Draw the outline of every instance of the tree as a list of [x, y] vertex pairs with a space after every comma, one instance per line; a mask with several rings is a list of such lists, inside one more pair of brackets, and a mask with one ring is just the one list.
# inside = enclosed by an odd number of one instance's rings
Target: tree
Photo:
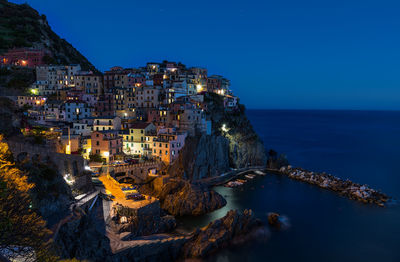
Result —
[[93, 154], [89, 155], [89, 157], [90, 161], [95, 162], [103, 162], [103, 158], [99, 155], [101, 154]]
[[35, 258], [39, 261], [55, 261], [56, 257], [52, 255], [51, 248], [51, 243], [47, 241], [50, 237], [51, 232], [45, 227], [46, 222], [31, 209], [31, 200], [29, 191], [35, 186], [27, 182], [27, 177], [14, 165], [12, 155], [7, 145], [3, 140], [3, 136], [0, 134], [0, 249], [8, 251], [7, 256], [11, 258], [18, 256]]

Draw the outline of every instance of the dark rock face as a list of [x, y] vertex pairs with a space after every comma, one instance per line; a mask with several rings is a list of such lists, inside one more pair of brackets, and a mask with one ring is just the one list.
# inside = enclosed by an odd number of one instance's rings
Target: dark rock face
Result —
[[267, 166], [267, 168], [274, 169], [279, 169], [284, 166], [288, 166], [289, 165], [289, 161], [287, 160], [286, 155], [282, 154], [278, 155], [279, 154], [275, 151], [271, 149], [268, 153]]
[[109, 261], [109, 258], [112, 254], [110, 247], [110, 241], [104, 234], [104, 232], [100, 232], [98, 228], [102, 228], [89, 216], [82, 216], [80, 219], [72, 221], [63, 225], [60, 229], [56, 238], [55, 241], [60, 257], [65, 258], [90, 259], [92, 261]]
[[4, 97], [0, 97], [0, 133], [7, 137], [9, 136], [16, 135], [21, 133], [20, 128], [20, 121], [19, 116], [15, 113], [16, 109], [13, 103], [10, 99]]
[[249, 165], [265, 165], [266, 161], [266, 155], [264, 145], [254, 130], [250, 122], [247, 118], [245, 113], [245, 109], [243, 105], [239, 105], [237, 109], [231, 110], [226, 110], [224, 107], [222, 97], [213, 93], [207, 93], [205, 96], [205, 102], [207, 103], [208, 113], [212, 122], [213, 136], [224, 136], [229, 142], [229, 151], [230, 167], [239, 168]]
[[50, 224], [52, 224], [60, 219], [60, 218], [65, 216], [69, 211], [69, 206], [74, 199], [70, 188], [66, 183], [61, 174], [57, 170], [52, 162], [28, 161], [30, 162], [18, 163], [19, 168], [27, 173], [28, 181], [35, 184], [35, 185], [30, 191], [33, 206], [44, 219]]
[[[248, 166], [265, 166], [267, 159], [265, 149], [263, 143], [255, 132], [246, 116], [245, 111], [243, 106], [239, 106], [239, 109], [227, 111], [224, 107], [220, 96], [212, 93], [205, 94], [205, 101], [207, 104], [209, 116], [212, 122], [212, 127], [213, 131], [211, 135], [200, 135], [193, 137], [188, 137], [185, 142], [185, 146], [180, 153], [177, 161], [172, 165], [166, 169], [167, 173], [174, 177], [183, 177], [193, 181], [209, 177], [217, 176], [228, 171], [231, 167], [236, 168], [240, 168]], [[225, 125], [225, 132], [221, 129]]]
[[199, 215], [207, 213], [222, 207], [226, 205], [226, 200], [221, 195], [205, 186], [198, 183], [192, 184], [184, 180], [178, 180], [174, 181], [171, 181], [164, 185], [161, 193], [157, 196], [160, 200], [161, 206], [166, 211], [175, 216], [192, 215]]
[[181, 251], [182, 255], [187, 258], [194, 257], [203, 257], [226, 246], [235, 242], [240, 238], [245, 238], [248, 240], [249, 237], [256, 237], [264, 236], [266, 233], [262, 226], [262, 222], [254, 217], [251, 210], [246, 210], [241, 214], [237, 211], [230, 210], [223, 218], [213, 221], [206, 228], [196, 230], [191, 238], [183, 247]]
[[138, 236], [147, 236], [152, 234], [156, 234], [169, 232], [176, 227], [176, 219], [172, 216], [169, 215], [161, 217], [143, 217], [133, 219], [128, 223], [120, 225], [116, 224], [112, 226], [113, 230], [118, 233], [127, 232], [131, 233], [123, 240], [130, 240]]
[[229, 170], [229, 141], [225, 138], [221, 136], [210, 136], [204, 135], [193, 137], [188, 137], [185, 142], [185, 146], [181, 152], [178, 161], [168, 168], [168, 174], [175, 177], [184, 177], [192, 181], [208, 177], [216, 176]]
[[267, 232], [261, 221], [255, 218], [251, 210], [246, 210], [242, 213], [231, 210], [226, 216], [210, 223], [207, 227], [197, 230], [190, 235], [182, 236], [172, 236], [165, 240], [160, 240], [145, 244], [132, 245], [124, 249], [117, 253], [113, 253], [111, 249], [111, 241], [100, 231], [101, 227], [92, 216], [85, 215], [62, 226], [55, 241], [61, 258], [68, 258], [87, 259], [92, 261], [174, 261], [177, 259], [181, 259], [207, 256], [220, 249], [232, 244], [240, 243], [254, 238], [261, 239], [267, 235]]

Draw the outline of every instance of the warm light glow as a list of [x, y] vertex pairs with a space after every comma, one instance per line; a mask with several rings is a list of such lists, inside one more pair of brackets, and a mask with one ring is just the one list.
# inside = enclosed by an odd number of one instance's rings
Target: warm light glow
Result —
[[202, 89], [202, 85], [199, 84], [196, 86], [197, 90], [198, 93], [202, 91], [203, 87]]
[[228, 132], [229, 130], [226, 125], [227, 124], [223, 124], [221, 128], [223, 130], [221, 131]]
[[37, 95], [38, 94], [38, 90], [33, 88], [30, 89], [30, 90], [32, 94]]
[[67, 146], [66, 144], [66, 154], [71, 154], [71, 147], [69, 143]]
[[64, 178], [64, 180], [68, 183], [66, 184], [72, 185], [74, 184], [74, 180], [70, 174], [68, 173], [66, 174], [65, 174], [63, 178]]
[[21, 62], [22, 66], [26, 66], [27, 65], [27, 61], [25, 60], [21, 60]]
[[103, 156], [107, 158], [109, 157], [109, 152], [105, 151], [104, 153], [103, 151]]

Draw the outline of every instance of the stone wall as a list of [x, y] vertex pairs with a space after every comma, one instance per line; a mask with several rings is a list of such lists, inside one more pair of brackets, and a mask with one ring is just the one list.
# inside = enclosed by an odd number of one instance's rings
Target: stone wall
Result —
[[7, 143], [12, 153], [13, 153], [14, 159], [18, 160], [19, 157], [23, 156], [33, 160], [34, 161], [40, 160], [41, 161], [47, 161], [49, 160], [54, 163], [61, 175], [64, 176], [67, 174], [71, 174], [75, 181], [76, 188], [79, 189], [90, 187], [91, 183], [91, 179], [90, 174], [86, 173], [84, 168], [85, 164], [85, 161], [83, 157], [79, 155], [72, 155], [60, 153], [55, 152], [53, 147], [49, 146], [35, 145], [28, 143], [24, 143], [12, 140], [8, 140]]

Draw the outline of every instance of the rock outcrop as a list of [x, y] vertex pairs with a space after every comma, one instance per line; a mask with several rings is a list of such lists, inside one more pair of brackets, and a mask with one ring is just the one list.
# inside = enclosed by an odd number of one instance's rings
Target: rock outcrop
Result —
[[[223, 248], [233, 244], [239, 244], [252, 239], [263, 239], [269, 234], [261, 221], [255, 218], [251, 210], [246, 210], [242, 213], [231, 210], [222, 218], [214, 221], [204, 228], [195, 230], [191, 235], [170, 235], [163, 239], [156, 239], [148, 241], [138, 240], [118, 240], [113, 237], [109, 238], [101, 231], [101, 227], [93, 216], [85, 215], [62, 226], [55, 241], [61, 257], [66, 258], [88, 259], [92, 261], [173, 261], [179, 259], [205, 257]], [[112, 249], [112, 247], [124, 245], [123, 243], [130, 243], [123, 248], [118, 250]]]
[[159, 196], [161, 207], [169, 213], [175, 216], [194, 215], [201, 215], [218, 209], [226, 205], [226, 200], [218, 193], [201, 184], [197, 183], [192, 184], [187, 181], [181, 180], [167, 182], [162, 189], [162, 191]]
[[55, 244], [57, 248], [60, 257], [65, 258], [90, 259], [92, 261], [109, 261], [112, 254], [110, 246], [110, 241], [101, 230], [101, 228], [92, 217], [85, 215], [80, 218], [81, 219], [74, 220], [65, 224], [61, 227], [55, 240]]
[[127, 223], [121, 224], [111, 223], [114, 224], [110, 227], [116, 232], [119, 233], [126, 232], [131, 233], [125, 237], [124, 240], [130, 240], [138, 236], [146, 236], [154, 234], [164, 233], [169, 232], [176, 227], [176, 219], [172, 216], [168, 215], [161, 217], [147, 217], [141, 216], [143, 217], [133, 219]]
[[257, 166], [266, 164], [266, 152], [263, 143], [254, 130], [250, 122], [247, 118], [245, 112], [245, 108], [243, 105], [239, 104], [237, 109], [226, 110], [221, 96], [213, 93], [207, 93], [205, 96], [205, 101], [207, 104], [208, 114], [212, 122], [213, 135], [221, 135], [228, 139], [229, 143], [229, 150], [230, 166], [236, 168], [244, 167], [248, 165]]
[[231, 244], [248, 240], [254, 237], [260, 238], [266, 236], [267, 232], [261, 221], [255, 218], [251, 210], [245, 210], [242, 214], [237, 211], [230, 210], [223, 218], [214, 221], [204, 228], [196, 230], [188, 242], [186, 242], [181, 251], [182, 256], [186, 258], [197, 257], [204, 257], [214, 252]]
[[185, 142], [185, 146], [182, 150], [177, 161], [172, 165], [168, 167], [167, 173], [174, 177], [183, 177], [192, 181], [214, 176], [217, 176], [229, 170], [230, 163], [229, 156], [229, 141], [225, 137], [219, 136], [212, 136], [203, 134], [195, 137], [188, 137]]
[[162, 187], [160, 191], [156, 191], [147, 184], [138, 189], [141, 193], [151, 195], [157, 197], [160, 201], [160, 205], [162, 209], [175, 216], [194, 215], [194, 216], [204, 214], [220, 208], [226, 205], [226, 200], [219, 194], [213, 190], [209, 189], [207, 186], [200, 183], [190, 183], [189, 181], [182, 179], [172, 179]]
[[36, 160], [37, 161], [32, 161], [17, 163], [18, 167], [27, 174], [29, 182], [36, 185], [30, 190], [30, 195], [32, 199], [32, 207], [51, 225], [69, 212], [69, 206], [74, 200], [70, 187], [66, 183], [61, 174], [57, 170], [52, 162], [43, 162]]
[[[248, 166], [265, 166], [267, 159], [265, 149], [263, 143], [253, 129], [252, 125], [246, 116], [244, 106], [240, 105], [237, 109], [231, 110], [226, 110], [223, 104], [222, 97], [213, 93], [208, 93], [204, 95], [207, 106], [208, 117], [212, 120], [212, 135], [206, 135], [204, 134], [193, 137], [188, 137], [185, 142], [185, 146], [180, 153], [178, 159], [170, 166], [166, 168], [166, 172], [171, 176], [185, 178], [194, 181], [205, 178], [217, 176], [230, 170], [230, 168], [240, 168]], [[222, 126], [226, 127], [223, 130]]]

